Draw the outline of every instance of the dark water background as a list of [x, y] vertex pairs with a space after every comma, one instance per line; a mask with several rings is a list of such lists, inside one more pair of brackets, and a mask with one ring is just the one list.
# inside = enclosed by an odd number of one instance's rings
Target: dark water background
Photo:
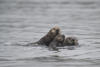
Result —
[[[100, 0], [0, 0], [0, 67], [100, 67], [100, 22]], [[49, 29], [55, 26], [56, 25], [58, 25], [61, 29], [63, 34], [64, 34], [67, 36], [73, 36], [78, 37], [80, 45], [82, 46], [74, 49], [76, 50], [60, 49], [60, 52], [53, 51], [49, 51], [47, 48], [39, 46], [38, 47], [26, 46], [18, 46], [18, 44], [23, 45], [28, 44], [26, 43], [34, 42], [38, 40], [47, 33]]]

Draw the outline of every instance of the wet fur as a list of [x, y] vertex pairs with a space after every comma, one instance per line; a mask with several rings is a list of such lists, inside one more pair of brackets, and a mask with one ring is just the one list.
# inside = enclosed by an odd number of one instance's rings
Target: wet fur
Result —
[[58, 35], [57, 35], [51, 43], [50, 42], [49, 49], [58, 50], [57, 47], [62, 47], [63, 45], [63, 44], [65, 37], [66, 36], [60, 34]]
[[49, 46], [49, 45], [55, 37], [59, 34], [60, 34], [60, 28], [56, 26], [54, 27], [43, 37], [37, 42], [35, 42], [35, 43], [44, 45]]
[[75, 46], [79, 45], [78, 40], [76, 37], [69, 37], [65, 38], [63, 45], [64, 46]]

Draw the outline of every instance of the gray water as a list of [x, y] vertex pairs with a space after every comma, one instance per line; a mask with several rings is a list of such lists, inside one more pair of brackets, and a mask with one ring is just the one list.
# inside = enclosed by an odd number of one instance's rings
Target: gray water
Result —
[[[100, 0], [0, 0], [0, 67], [100, 67], [100, 28], [99, 30], [100, 24]], [[55, 51], [52, 51], [48, 50], [48, 48], [40, 46], [22, 46], [28, 43], [37, 41], [38, 40], [48, 32], [51, 28], [55, 26], [55, 25], [59, 26], [61, 29], [63, 34], [65, 34], [67, 38], [67, 36], [73, 36], [77, 37], [79, 41], [80, 47], [78, 47], [73, 50], [64, 49], [60, 49], [59, 52]]]

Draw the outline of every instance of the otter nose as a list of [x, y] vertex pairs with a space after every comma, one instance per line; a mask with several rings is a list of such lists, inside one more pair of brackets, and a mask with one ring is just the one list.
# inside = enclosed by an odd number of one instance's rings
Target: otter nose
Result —
[[57, 28], [56, 32], [58, 33], [59, 31]]

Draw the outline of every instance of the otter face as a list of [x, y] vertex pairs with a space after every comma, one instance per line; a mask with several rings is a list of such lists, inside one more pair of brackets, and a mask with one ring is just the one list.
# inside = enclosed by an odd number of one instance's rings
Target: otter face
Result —
[[56, 26], [50, 30], [50, 32], [51, 34], [56, 35], [60, 33], [60, 28]]
[[67, 46], [78, 45], [78, 40], [74, 37], [67, 37], [64, 42], [64, 44], [69, 45]]
[[59, 35], [61, 34], [57, 35], [55, 39], [57, 40], [55, 41], [62, 42], [63, 42], [65, 38], [65, 36], [63, 35]]

